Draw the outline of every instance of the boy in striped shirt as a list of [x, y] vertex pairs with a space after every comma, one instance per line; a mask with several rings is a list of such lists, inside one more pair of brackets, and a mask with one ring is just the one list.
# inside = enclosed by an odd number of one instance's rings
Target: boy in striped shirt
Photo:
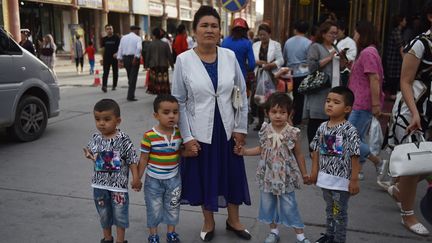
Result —
[[180, 155], [187, 156], [197, 156], [198, 148], [191, 154], [181, 154], [180, 148], [183, 140], [182, 139], [177, 125], [179, 117], [179, 107], [177, 99], [171, 95], [166, 94], [162, 94], [157, 96], [153, 103], [154, 113], [154, 117], [159, 123], [150, 130], [145, 133], [141, 142], [141, 153], [139, 167], [139, 179], [143, 176], [144, 172], [146, 173], [144, 185], [144, 191], [147, 210], [147, 226], [149, 229], [148, 243], [159, 243], [159, 237], [156, 229], [160, 223], [167, 224], [167, 242], [180, 242], [178, 235], [175, 231], [175, 225], [178, 224], [179, 218], [181, 187], [181, 180], [178, 171]]

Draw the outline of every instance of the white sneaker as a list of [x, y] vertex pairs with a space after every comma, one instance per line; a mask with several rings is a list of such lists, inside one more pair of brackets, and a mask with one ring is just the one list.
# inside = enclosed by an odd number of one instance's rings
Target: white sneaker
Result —
[[280, 238], [279, 235], [276, 234], [272, 232], [270, 233], [269, 233], [264, 241], [264, 243], [276, 243], [278, 242]]

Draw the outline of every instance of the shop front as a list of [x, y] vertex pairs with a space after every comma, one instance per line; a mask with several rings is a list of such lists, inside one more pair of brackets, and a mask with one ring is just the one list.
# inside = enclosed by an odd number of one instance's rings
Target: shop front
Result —
[[162, 27], [163, 23], [164, 13], [164, 9], [163, 5], [160, 1], [158, 2], [154, 1], [150, 1], [149, 4], [150, 25], [150, 33], [152, 29], [156, 27]]
[[87, 45], [91, 40], [94, 44], [97, 48], [99, 45], [102, 29], [103, 31], [103, 26], [101, 26], [101, 13], [103, 9], [102, 0], [78, 0], [78, 4], [79, 8], [78, 15], [79, 23], [84, 31], [84, 36], [80, 39]]
[[61, 0], [46, 2], [41, 2], [25, 1], [23, 0], [19, 2], [19, 7], [21, 28], [25, 28], [31, 31], [32, 38], [36, 47], [40, 47], [38, 41], [42, 41], [43, 36], [50, 34], [52, 35], [57, 46], [57, 50], [60, 52], [64, 50], [65, 38], [63, 24], [63, 18], [62, 13], [69, 10], [71, 5], [71, 0]]
[[114, 28], [114, 32], [120, 35], [123, 35], [129, 33], [129, 29], [132, 24], [134, 24], [134, 21], [131, 21], [131, 16], [129, 13], [130, 9], [129, 8], [129, 0], [109, 0], [108, 3], [108, 11], [109, 9], [108, 17], [108, 21]]

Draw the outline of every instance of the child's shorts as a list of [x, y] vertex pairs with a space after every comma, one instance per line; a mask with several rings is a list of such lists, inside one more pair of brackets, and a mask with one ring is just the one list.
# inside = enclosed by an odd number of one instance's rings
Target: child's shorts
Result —
[[278, 196], [271, 193], [267, 193], [260, 190], [260, 204], [258, 220], [264, 223], [269, 224], [273, 223], [285, 225], [285, 226], [299, 229], [303, 229], [305, 227], [298, 210], [294, 191], [289, 193], [285, 193]]
[[100, 217], [100, 221], [102, 228], [109, 228], [113, 225], [123, 228], [128, 228], [129, 224], [128, 210], [129, 202], [129, 197], [127, 192], [116, 192], [103, 189], [94, 188], [94, 199], [95, 205]]
[[152, 177], [148, 175], [145, 176], [144, 189], [144, 197], [146, 205], [147, 217], [147, 227], [152, 228], [156, 227], [161, 223], [174, 226], [178, 224], [179, 220], [180, 205], [181, 187], [181, 179], [179, 173], [175, 177], [167, 179], [157, 179]]

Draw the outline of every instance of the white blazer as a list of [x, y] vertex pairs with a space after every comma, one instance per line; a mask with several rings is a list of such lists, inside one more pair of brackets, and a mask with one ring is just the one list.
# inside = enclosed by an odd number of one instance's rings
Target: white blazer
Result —
[[[214, 122], [215, 102], [217, 102], [228, 141], [231, 138], [232, 132], [235, 132], [247, 134], [247, 116], [248, 110], [245, 81], [241, 70], [236, 58], [234, 52], [228, 49], [217, 47], [217, 62], [218, 82], [217, 91], [215, 92], [212, 82], [201, 60], [193, 49], [184, 52], [177, 57], [173, 75], [172, 88], [172, 94], [176, 97], [179, 102], [179, 114], [180, 112], [179, 126], [181, 134], [185, 143], [193, 139], [197, 140], [204, 143], [211, 144]], [[239, 85], [241, 93], [243, 106], [240, 110], [238, 125], [235, 127], [234, 116], [234, 109], [232, 105], [231, 97], [234, 85]]]
[[[274, 62], [277, 66], [277, 68], [273, 69], [272, 72], [277, 72], [279, 68], [283, 66], [284, 62], [281, 46], [279, 42], [270, 39], [269, 42], [267, 56], [267, 62], [269, 63]], [[259, 53], [261, 46], [261, 41], [259, 41], [253, 44], [253, 50], [255, 61], [261, 60], [259, 58]], [[255, 71], [260, 67], [256, 66]]]

